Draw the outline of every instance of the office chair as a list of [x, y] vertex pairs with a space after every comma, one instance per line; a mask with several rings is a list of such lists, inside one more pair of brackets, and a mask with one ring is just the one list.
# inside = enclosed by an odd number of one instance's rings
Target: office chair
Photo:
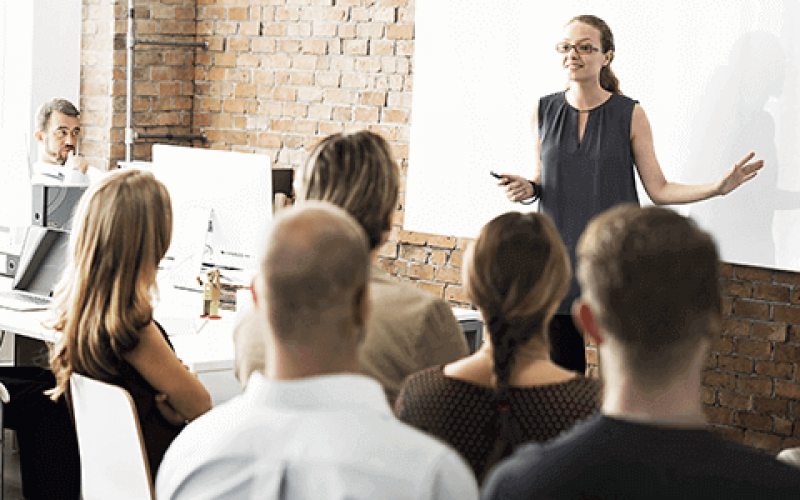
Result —
[[127, 390], [74, 373], [70, 377], [70, 388], [81, 463], [81, 487], [83, 500], [89, 500], [113, 498], [123, 500], [154, 500], [154, 489], [150, 477], [149, 465], [134, 403]]

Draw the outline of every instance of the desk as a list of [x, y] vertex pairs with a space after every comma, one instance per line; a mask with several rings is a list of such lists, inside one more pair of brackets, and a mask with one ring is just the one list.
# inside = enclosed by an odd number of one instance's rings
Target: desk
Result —
[[[234, 357], [234, 348], [232, 340], [232, 333], [236, 320], [236, 313], [222, 311], [222, 319], [209, 321], [199, 333], [189, 333], [169, 336], [178, 357], [195, 373], [211, 394], [213, 404], [216, 405], [228, 400], [241, 392], [241, 387], [233, 375]], [[42, 326], [42, 322], [51, 317], [49, 311], [22, 312], [0, 309], [0, 329], [11, 333], [49, 342], [56, 341], [53, 332]], [[202, 295], [194, 292], [178, 291], [171, 287], [161, 287], [162, 300], [154, 313], [155, 319], [182, 317], [187, 319], [199, 316], [202, 306]], [[1, 279], [0, 289], [10, 289], [10, 279]]]
[[[221, 311], [222, 319], [208, 321], [198, 333], [171, 334], [170, 339], [178, 356], [203, 383], [212, 397], [212, 403], [216, 406], [241, 393], [241, 387], [234, 375], [234, 347], [231, 334], [241, 313]], [[195, 292], [180, 290], [161, 284], [161, 300], [154, 312], [155, 319], [164, 321], [166, 331], [170, 335], [169, 322], [174, 319], [187, 320], [198, 317], [202, 307], [202, 294]], [[0, 330], [52, 343], [55, 339], [52, 331], [43, 327], [42, 322], [50, 317], [48, 311], [22, 312], [0, 309]], [[477, 311], [453, 307], [453, 312], [466, 335], [470, 353], [475, 352], [480, 346], [482, 338], [482, 317]], [[0, 289], [9, 289], [11, 280], [0, 278]]]

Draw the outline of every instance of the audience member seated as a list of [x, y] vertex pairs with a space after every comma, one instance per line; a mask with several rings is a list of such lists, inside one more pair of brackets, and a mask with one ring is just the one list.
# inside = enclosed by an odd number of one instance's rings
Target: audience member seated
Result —
[[117, 385], [127, 390], [135, 402], [151, 473], [154, 477], [166, 449], [185, 424], [211, 408], [210, 396], [204, 387], [177, 358], [163, 329], [152, 320], [154, 295], [158, 265], [170, 244], [172, 228], [171, 202], [166, 188], [149, 173], [136, 170], [123, 170], [111, 174], [89, 188], [79, 203], [71, 236], [72, 255], [55, 294], [55, 318], [51, 326], [61, 334], [51, 357], [51, 366], [58, 382], [50, 394], [60, 399], [68, 388], [70, 374], [77, 373]]
[[511, 212], [497, 217], [486, 225], [466, 254], [463, 280], [467, 295], [480, 311], [486, 323], [483, 346], [474, 355], [451, 364], [433, 367], [410, 376], [403, 386], [396, 404], [396, 414], [403, 421], [442, 439], [456, 448], [468, 460], [477, 478], [482, 478], [492, 466], [512, 452], [515, 447], [529, 441], [547, 441], [596, 412], [600, 399], [601, 383], [564, 369], [550, 361], [547, 334], [549, 322], [568, 289], [571, 277], [569, 258], [562, 240], [549, 217], [544, 214]]
[[39, 146], [39, 161], [33, 164], [33, 172], [32, 183], [52, 185], [78, 185], [85, 186], [100, 180], [104, 174], [99, 170], [89, 166], [85, 159], [78, 155], [78, 142], [82, 133], [79, 110], [68, 100], [56, 98], [42, 104], [37, 111], [35, 137]]
[[[396, 281], [374, 265], [370, 273], [370, 308], [372, 312], [366, 330], [366, 338], [359, 350], [360, 372], [377, 379], [383, 387], [392, 406], [405, 377], [423, 368], [457, 360], [469, 354], [466, 339], [447, 302], [409, 284]], [[352, 134], [338, 134], [327, 137], [312, 151], [308, 163], [295, 174], [295, 193], [300, 205], [305, 200], [321, 200], [330, 202], [344, 209], [359, 222], [367, 233], [373, 262], [388, 237], [397, 203], [399, 182], [397, 166], [389, 146], [380, 136], [366, 130]], [[244, 386], [253, 370], [263, 371], [264, 355], [263, 335], [261, 322], [245, 317], [234, 334], [237, 356], [237, 376]]]
[[626, 498], [669, 499], [749, 498], [796, 499], [800, 493], [800, 470], [737, 444], [718, 440], [706, 430], [700, 396], [701, 376], [711, 339], [720, 322], [720, 295], [718, 279], [718, 253], [713, 239], [690, 220], [666, 208], [621, 205], [596, 217], [587, 227], [577, 246], [578, 276], [582, 295], [573, 310], [584, 330], [597, 342], [605, 388], [601, 415], [580, 424], [550, 443], [525, 445], [493, 471], [485, 483], [482, 498], [572, 498], [613, 499]]
[[[2, 407], [4, 427], [16, 430], [19, 453], [19, 461], [23, 497], [28, 500], [80, 500], [80, 463], [76, 434], [66, 400], [63, 396], [54, 401], [44, 393], [56, 385], [54, 374], [47, 368], [27, 366], [0, 367], [0, 381], [7, 389], [11, 400]], [[11, 443], [5, 443], [7, 449]]]
[[369, 310], [369, 249], [366, 235], [359, 223], [341, 209], [327, 202], [311, 202], [281, 211], [274, 220], [258, 275], [255, 279], [255, 314], [266, 325], [264, 343], [270, 343], [264, 376], [254, 371], [244, 393], [197, 420], [176, 439], [167, 453], [157, 479], [157, 497], [164, 500], [207, 498], [245, 499], [258, 498], [282, 498], [303, 499], [334, 498], [360, 499], [443, 498], [462, 499], [477, 498], [477, 484], [467, 466], [454, 450], [393, 418], [380, 383], [359, 373], [358, 346], [363, 339]]

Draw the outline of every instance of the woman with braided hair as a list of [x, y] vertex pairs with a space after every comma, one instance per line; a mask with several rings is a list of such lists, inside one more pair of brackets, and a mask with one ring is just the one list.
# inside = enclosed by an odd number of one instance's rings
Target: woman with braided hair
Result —
[[464, 456], [480, 482], [497, 462], [511, 454], [516, 446], [531, 441], [547, 441], [596, 411], [601, 387], [598, 381], [560, 367], [550, 360], [547, 332], [549, 323], [570, 285], [571, 269], [566, 248], [549, 216], [543, 214], [510, 212], [495, 218], [482, 228], [480, 235], [467, 252], [464, 268], [464, 284], [468, 297], [485, 318], [484, 343], [475, 354], [451, 364], [433, 367], [412, 375], [405, 381], [395, 407], [398, 418], [448, 442]]

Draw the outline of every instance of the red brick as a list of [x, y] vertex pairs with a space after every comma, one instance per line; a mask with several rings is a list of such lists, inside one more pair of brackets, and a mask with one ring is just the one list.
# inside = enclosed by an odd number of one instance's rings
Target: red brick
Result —
[[400, 256], [401, 259], [413, 261], [423, 263], [427, 261], [427, 250], [423, 247], [408, 245], [404, 244], [401, 245]]
[[712, 351], [722, 353], [732, 353], [734, 346], [733, 337], [728, 337], [722, 336], [714, 339], [710, 349]]
[[450, 255], [449, 265], [454, 268], [462, 268], [463, 264], [464, 250], [454, 250]]
[[800, 384], [781, 380], [775, 380], [775, 396], [780, 397], [792, 399], [800, 399]]
[[761, 395], [772, 395], [773, 385], [773, 381], [770, 379], [752, 377], [744, 375], [736, 375], [736, 387], [739, 391]]
[[756, 363], [755, 372], [759, 375], [779, 379], [785, 379], [789, 380], [792, 379], [794, 370], [793, 369], [794, 365], [790, 363], [779, 362], [775, 361], [759, 361]]
[[718, 270], [720, 277], [725, 278], [733, 278], [734, 274], [734, 267], [731, 263], [720, 262]]
[[779, 323], [772, 323], [754, 322], [751, 336], [754, 338], [763, 339], [778, 342], [782, 342], [786, 340], [787, 334], [787, 325]]
[[739, 413], [738, 416], [737, 421], [739, 425], [747, 429], [767, 432], [772, 431], [772, 418], [766, 415], [763, 415], [751, 413]]
[[397, 241], [400, 243], [405, 243], [415, 245], [424, 245], [427, 243], [429, 235], [426, 233], [415, 232], [404, 230], [400, 230]]
[[386, 106], [387, 95], [386, 92], [374, 91], [366, 91], [361, 93], [361, 104], [369, 106]]
[[753, 284], [747, 281], [731, 280], [726, 280], [723, 290], [723, 294], [727, 296], [743, 298], [753, 298]]
[[444, 284], [436, 283], [432, 283], [421, 281], [417, 283], [418, 288], [439, 297], [443, 298], [444, 294], [445, 286]]
[[788, 302], [790, 297], [790, 289], [785, 286], [776, 285], [764, 283], [756, 283], [753, 297], [756, 299], [764, 300], [772, 302]]
[[797, 289], [792, 292], [791, 301], [790, 299], [791, 304], [796, 305], [800, 305], [800, 289]]
[[800, 344], [800, 327], [796, 326], [789, 326], [788, 328], [789, 336], [788, 334], [789, 337], [788, 341], [792, 343], [796, 343]]
[[766, 359], [770, 357], [772, 352], [772, 344], [770, 342], [737, 338], [736, 341], [736, 352], [742, 355], [757, 358], [762, 358]]
[[714, 371], [704, 371], [702, 384], [708, 386], [716, 388], [735, 389], [736, 387], [736, 380], [735, 375], [731, 374]]
[[450, 302], [465, 303], [469, 303], [469, 300], [463, 287], [459, 286], [447, 285], [445, 292], [445, 299]]
[[703, 405], [703, 408], [707, 422], [712, 423], [726, 425], [734, 425], [735, 412], [733, 409]]
[[433, 249], [431, 252], [429, 259], [429, 262], [434, 265], [439, 266], [445, 265], [447, 262], [447, 250]]
[[391, 24], [387, 25], [386, 34], [385, 38], [391, 40], [412, 40], [414, 37], [414, 25], [409, 25]]
[[758, 449], [777, 452], [780, 448], [781, 442], [781, 438], [778, 436], [752, 431], [745, 431], [744, 444], [752, 446]]
[[712, 352], [708, 352], [703, 367], [704, 370], [715, 370], [718, 366], [718, 354]]
[[775, 272], [775, 281], [776, 283], [792, 285], [796, 286], [800, 286], [800, 273], [788, 271], [783, 271], [779, 270]]
[[792, 363], [800, 363], [800, 346], [779, 343], [775, 345], [774, 360]]
[[430, 235], [428, 239], [428, 245], [436, 248], [453, 249], [455, 248], [457, 239], [455, 237], [434, 235]]
[[781, 435], [788, 436], [792, 435], [793, 424], [791, 420], [776, 417], [774, 420], [774, 432]]
[[800, 325], [800, 307], [781, 305], [774, 305], [774, 322], [787, 323], [794, 325]]
[[752, 407], [750, 395], [724, 390], [718, 391], [719, 405], [723, 407], [731, 408], [741, 410], [750, 410]]
[[700, 398], [702, 403], [708, 405], [714, 405], [716, 401], [716, 396], [717, 392], [712, 388], [705, 386], [701, 386], [700, 391]]
[[452, 284], [461, 284], [461, 274], [458, 270], [447, 268], [437, 268], [436, 271], [436, 281]]
[[753, 371], [754, 361], [750, 359], [736, 356], [719, 355], [717, 364], [720, 370], [728, 372], [736, 372], [749, 374]]
[[408, 122], [408, 117], [409, 113], [405, 110], [395, 109], [394, 110], [388, 109], [384, 109], [382, 118], [380, 122], [391, 123], [398, 123], [402, 124]]
[[789, 404], [788, 400], [770, 397], [763, 397], [755, 396], [753, 402], [753, 408], [756, 412], [764, 414], [785, 416], [789, 416]]
[[708, 425], [708, 430], [718, 438], [722, 440], [737, 443], [742, 443], [744, 436], [744, 430], [739, 428], [718, 426], [716, 425]]
[[414, 279], [420, 279], [428, 281], [434, 281], [434, 275], [435, 269], [433, 266], [410, 262], [408, 265], [405, 274], [399, 273]]
[[384, 244], [381, 248], [379, 253], [380, 257], [393, 258], [397, 258], [398, 254], [398, 246], [396, 242], [391, 241]]
[[788, 438], [784, 438], [781, 444], [781, 450], [789, 449], [790, 448], [800, 447], [800, 439], [793, 437], [786, 437]]
[[[741, 299], [736, 299], [734, 302], [734, 315], [740, 317], [762, 320], [770, 320], [770, 307], [767, 303]], [[780, 321], [776, 317], [776, 321]]]
[[737, 278], [751, 281], [766, 282], [772, 282], [774, 273], [773, 270], [740, 265], [735, 266], [735, 274]]

